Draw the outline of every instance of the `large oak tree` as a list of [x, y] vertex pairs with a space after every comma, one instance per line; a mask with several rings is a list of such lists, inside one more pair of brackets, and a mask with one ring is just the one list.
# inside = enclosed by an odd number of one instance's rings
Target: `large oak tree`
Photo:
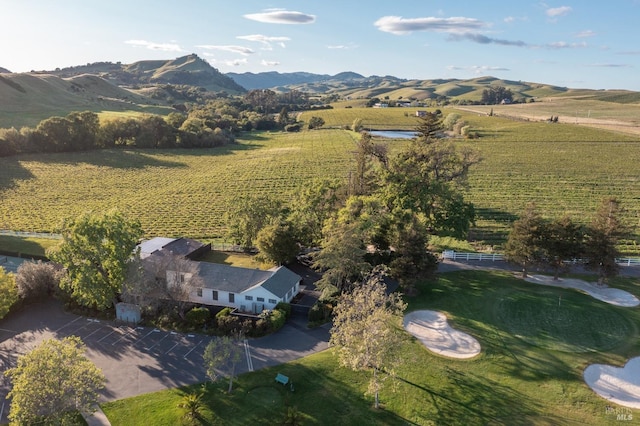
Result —
[[66, 220], [61, 228], [62, 241], [59, 246], [48, 253], [50, 258], [64, 267], [66, 272], [60, 283], [62, 289], [68, 291], [75, 300], [82, 305], [105, 309], [116, 302], [116, 298], [121, 292], [127, 276], [127, 271], [137, 244], [142, 235], [142, 229], [138, 222], [127, 219], [124, 214], [115, 209], [103, 214], [85, 213], [76, 218]]

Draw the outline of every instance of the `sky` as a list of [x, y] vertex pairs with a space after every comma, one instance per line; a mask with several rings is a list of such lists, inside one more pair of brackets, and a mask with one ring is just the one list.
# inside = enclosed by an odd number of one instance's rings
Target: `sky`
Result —
[[194, 53], [222, 72], [306, 72], [332, 75], [350, 70], [365, 76], [388, 75], [409, 79], [465, 79], [487, 76], [575, 88], [640, 90], [640, 46], [638, 39], [640, 0], [561, 0], [550, 2], [531, 0], [310, 0], [306, 1], [238, 0], [0, 0], [0, 66], [14, 72], [39, 71], [103, 61], [128, 63], [154, 59], [171, 59]]

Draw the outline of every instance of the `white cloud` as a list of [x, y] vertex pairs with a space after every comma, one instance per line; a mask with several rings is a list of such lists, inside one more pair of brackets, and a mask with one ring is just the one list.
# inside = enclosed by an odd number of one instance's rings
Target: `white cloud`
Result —
[[584, 38], [591, 37], [595, 36], [596, 34], [594, 31], [590, 30], [583, 30], [585, 31], [578, 32], [576, 35], [576, 37], [580, 38]]
[[558, 17], [560, 16], [564, 16], [572, 12], [572, 8], [568, 6], [560, 6], [562, 7], [552, 8], [548, 8], [546, 11], [546, 15], [552, 18]]
[[603, 63], [597, 63], [595, 64], [591, 64], [588, 66], [592, 67], [596, 67], [615, 68], [631, 68], [632, 66], [628, 64], [623, 64]]
[[280, 62], [276, 61], [270, 61], [262, 60], [261, 63], [261, 65], [268, 67], [272, 67], [280, 65]]
[[480, 30], [488, 26], [486, 23], [474, 18], [459, 17], [441, 18], [434, 17], [414, 18], [404, 18], [397, 16], [385, 16], [378, 19], [374, 24], [379, 30], [398, 35], [408, 34], [414, 31], [428, 31], [450, 33], [463, 33]]
[[144, 40], [128, 40], [123, 43], [136, 47], [141, 47], [153, 50], [172, 52], [182, 52], [183, 50], [178, 44], [174, 43], [157, 43]]
[[230, 52], [234, 53], [238, 53], [242, 55], [250, 55], [256, 52], [251, 49], [246, 47], [233, 45], [198, 45], [196, 47], [208, 50], [217, 50]]
[[467, 66], [463, 67], [457, 66], [448, 66], [447, 69], [451, 71], [470, 71], [476, 74], [485, 74], [486, 72], [505, 71], [510, 71], [510, 69], [508, 68], [494, 66], [478, 65], [473, 65], [471, 66]]
[[286, 46], [285, 42], [292, 40], [288, 37], [278, 37], [268, 36], [257, 34], [252, 35], [238, 36], [236, 38], [249, 41], [258, 42], [264, 45], [261, 50], [272, 51], [273, 47], [272, 42], [284, 49]]
[[236, 38], [244, 40], [258, 42], [262, 43], [266, 45], [271, 45], [271, 43], [277, 43], [284, 48], [284, 42], [292, 40], [288, 37], [278, 37], [268, 36], [257, 34], [253, 34], [255, 35], [237, 36]]
[[242, 15], [246, 18], [255, 21], [266, 23], [281, 24], [309, 24], [315, 22], [315, 15], [307, 14], [295, 11], [279, 10], [266, 11], [266, 12]]
[[357, 45], [350, 43], [352, 44], [344, 45], [329, 45], [325, 46], [329, 49], [340, 50], [348, 50], [353, 49], [358, 47]]
[[463, 39], [469, 40], [481, 44], [494, 44], [506, 46], [526, 47], [529, 45], [523, 41], [515, 40], [511, 40], [499, 39], [488, 37], [484, 35], [476, 33], [465, 33], [461, 34], [450, 34], [450, 40], [457, 41]]
[[557, 42], [552, 42], [545, 45], [545, 47], [549, 48], [550, 49], [567, 49], [584, 48], [588, 46], [586, 42], [576, 43], [568, 43], [563, 41], [559, 41]]

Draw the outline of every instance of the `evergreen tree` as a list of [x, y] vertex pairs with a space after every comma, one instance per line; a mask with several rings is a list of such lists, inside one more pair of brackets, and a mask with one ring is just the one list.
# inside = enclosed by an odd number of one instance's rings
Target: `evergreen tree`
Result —
[[538, 213], [534, 203], [529, 203], [522, 214], [519, 219], [514, 222], [505, 246], [505, 256], [510, 261], [519, 264], [522, 268], [522, 277], [526, 279], [529, 267], [540, 262], [543, 258], [543, 249], [541, 241], [543, 233], [544, 221]]

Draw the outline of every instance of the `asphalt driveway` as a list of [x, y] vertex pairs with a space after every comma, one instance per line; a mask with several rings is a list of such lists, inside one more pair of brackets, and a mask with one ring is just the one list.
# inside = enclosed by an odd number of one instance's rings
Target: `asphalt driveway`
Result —
[[[188, 334], [165, 331], [147, 327], [138, 327], [118, 324], [112, 321], [101, 321], [64, 312], [59, 302], [51, 301], [46, 303], [34, 304], [0, 321], [0, 373], [14, 366], [19, 355], [25, 354], [46, 338], [62, 338], [73, 335], [80, 337], [87, 347], [87, 356], [104, 372], [107, 382], [100, 401], [109, 401], [180, 386], [207, 381], [202, 355], [207, 344], [216, 337], [199, 334]], [[243, 343], [245, 354], [237, 372], [241, 373], [284, 363], [328, 348], [329, 325], [312, 330], [306, 329], [306, 319], [293, 317], [278, 333], [255, 339], [249, 339]], [[0, 423], [7, 422], [8, 403], [5, 398], [10, 389], [10, 383], [3, 375], [0, 379]]]

